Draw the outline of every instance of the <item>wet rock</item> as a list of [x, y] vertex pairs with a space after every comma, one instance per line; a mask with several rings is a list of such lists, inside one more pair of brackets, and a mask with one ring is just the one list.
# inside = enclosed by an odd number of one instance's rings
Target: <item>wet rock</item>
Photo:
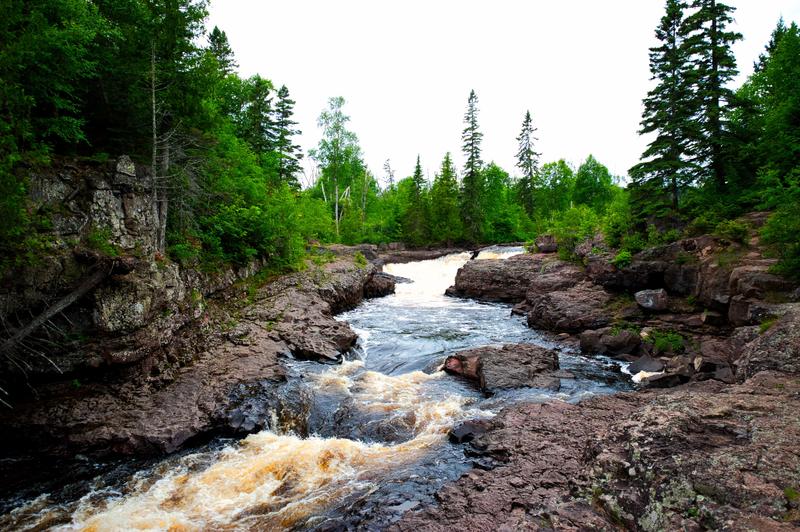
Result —
[[490, 428], [490, 422], [487, 420], [472, 420], [462, 423], [448, 432], [448, 437], [451, 443], [458, 444], [471, 442], [478, 436], [485, 433]]
[[660, 361], [648, 355], [645, 355], [630, 364], [628, 370], [634, 375], [640, 372], [655, 373], [663, 371], [665, 365]]
[[444, 369], [448, 373], [462, 377], [475, 383], [483, 390], [491, 393], [499, 390], [526, 387], [544, 388], [557, 390], [560, 386], [560, 380], [550, 374], [559, 368], [558, 355], [555, 351], [531, 344], [508, 344], [500, 346], [489, 346], [466, 350], [450, 356], [445, 360]]
[[537, 252], [542, 253], [555, 253], [558, 249], [556, 238], [552, 235], [547, 234], [538, 236], [535, 240], [535, 244]]
[[543, 329], [558, 332], [578, 332], [588, 329], [597, 329], [608, 325], [613, 317], [607, 307], [612, 299], [611, 295], [603, 289], [589, 282], [584, 281], [568, 289], [534, 296], [528, 300], [531, 307], [527, 317], [527, 322], [530, 327]]
[[608, 327], [596, 330], [589, 330], [585, 331], [580, 334], [580, 347], [582, 352], [586, 353], [590, 353], [618, 355], [623, 355], [635, 353], [641, 344], [641, 337], [635, 331], [623, 329], [616, 329]]
[[379, 249], [379, 258], [384, 264], [395, 263], [405, 263], [426, 260], [431, 260], [455, 253], [459, 253], [465, 250], [461, 248], [441, 248], [426, 250], [427, 249], [409, 250], [405, 250], [401, 244], [400, 247], [393, 249], [389, 248], [383, 249]]
[[396, 278], [392, 275], [380, 272], [376, 272], [368, 279], [364, 286], [364, 298], [374, 298], [386, 296], [395, 292], [395, 288]]
[[693, 383], [678, 389], [644, 391], [591, 398], [574, 405], [563, 403], [523, 404], [510, 407], [491, 421], [490, 429], [469, 444], [500, 457], [489, 470], [475, 469], [439, 490], [435, 504], [407, 514], [391, 530], [618, 530], [657, 530], [723, 528], [725, 523], [734, 523], [733, 529], [778, 530], [794, 527], [784, 487], [796, 485], [800, 461], [796, 443], [800, 437], [800, 382], [774, 373], [764, 373], [742, 385], [729, 386], [715, 381]]
[[636, 301], [639, 306], [647, 310], [654, 311], [662, 311], [667, 310], [669, 303], [668, 295], [664, 289], [654, 289], [652, 290], [643, 290], [635, 293], [634, 296]]

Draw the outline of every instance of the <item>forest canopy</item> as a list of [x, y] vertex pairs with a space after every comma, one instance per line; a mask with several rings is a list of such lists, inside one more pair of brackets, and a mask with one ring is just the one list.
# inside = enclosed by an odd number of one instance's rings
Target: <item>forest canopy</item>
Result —
[[[263, 76], [242, 77], [225, 30], [206, 27], [207, 5], [203, 0], [35, 0], [6, 3], [0, 26], [0, 212], [0, 252], [3, 270], [34, 259], [48, 228], [47, 213], [37, 212], [27, 199], [27, 178], [32, 168], [45, 166], [57, 156], [100, 160], [126, 154], [150, 168], [156, 178], [165, 231], [160, 251], [183, 264], [216, 266], [262, 258], [277, 268], [290, 268], [300, 263], [308, 242], [376, 243], [402, 241], [412, 246], [459, 245], [529, 241], [546, 232], [557, 236], [563, 257], [570, 257], [577, 242], [602, 232], [607, 246], [629, 253], [699, 231], [710, 231], [754, 209], [775, 211], [762, 234], [781, 256], [780, 271], [797, 276], [800, 268], [800, 32], [796, 24], [778, 23], [752, 74], [740, 88], [731, 86], [738, 69], [731, 47], [741, 36], [733, 30], [733, 7], [710, 0], [668, 0], [649, 53], [653, 87], [645, 99], [640, 132], [652, 141], [627, 176], [615, 176], [591, 154], [576, 166], [565, 160], [541, 161], [535, 111], [521, 110], [515, 168], [503, 168], [483, 158], [481, 125], [479, 95], [473, 90], [466, 99], [461, 142], [465, 165], [456, 169], [452, 153], [442, 153], [432, 180], [425, 177], [418, 157], [413, 175], [396, 177], [388, 159], [379, 179], [365, 163], [357, 134], [351, 130], [345, 97], [333, 96], [318, 117], [320, 144], [306, 155], [301, 152], [290, 89]], [[310, 186], [300, 188], [303, 156], [318, 169]]]

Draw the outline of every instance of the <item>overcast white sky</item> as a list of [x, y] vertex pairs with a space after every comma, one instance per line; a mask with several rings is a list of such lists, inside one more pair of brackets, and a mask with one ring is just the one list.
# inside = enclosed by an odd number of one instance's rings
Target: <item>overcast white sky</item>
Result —
[[[378, 178], [384, 178], [383, 161], [390, 159], [398, 179], [411, 174], [418, 153], [431, 180], [445, 152], [451, 151], [460, 169], [463, 160], [460, 149], [463, 117], [470, 88], [478, 92], [484, 161], [495, 161], [514, 175], [516, 140], [525, 110], [531, 109], [543, 162], [564, 158], [577, 165], [591, 153], [620, 176], [637, 161], [646, 143], [637, 134], [642, 99], [649, 89], [648, 47], [655, 45], [654, 30], [663, 12], [665, 0], [557, 0], [543, 1], [405, 0], [401, 1], [311, 0], [270, 1], [248, 0], [212, 0], [208, 27], [218, 26], [226, 31], [244, 76], [259, 74], [287, 87], [296, 102], [295, 115], [303, 134], [298, 140], [305, 152], [316, 145], [321, 134], [315, 121], [330, 96], [344, 96], [351, 129], [358, 135], [368, 166]], [[800, 20], [800, 0], [727, 0], [737, 8], [735, 29], [745, 36], [735, 47], [742, 79], [748, 74], [781, 15], [789, 22]]]

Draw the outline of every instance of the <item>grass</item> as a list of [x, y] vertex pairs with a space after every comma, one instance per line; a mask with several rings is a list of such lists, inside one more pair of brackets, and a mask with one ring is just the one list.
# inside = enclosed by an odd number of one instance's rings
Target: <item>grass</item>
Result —
[[759, 334], [764, 334], [780, 319], [776, 316], [771, 315], [764, 318], [761, 322], [759, 326]]

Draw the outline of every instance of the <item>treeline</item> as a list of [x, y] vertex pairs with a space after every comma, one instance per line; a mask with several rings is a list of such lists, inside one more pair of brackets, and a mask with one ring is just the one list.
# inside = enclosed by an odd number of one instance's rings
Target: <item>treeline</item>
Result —
[[608, 170], [591, 155], [576, 169], [563, 160], [540, 165], [539, 154], [535, 151], [536, 133], [530, 112], [525, 113], [518, 138], [517, 169], [520, 175], [515, 177], [493, 162], [487, 164], [482, 159], [481, 145], [483, 136], [478, 119], [478, 96], [472, 90], [467, 102], [461, 143], [466, 164], [459, 175], [450, 153], [445, 153], [432, 182], [426, 180], [418, 157], [413, 175], [397, 180], [389, 162], [384, 165], [386, 186], [382, 188], [363, 162], [357, 136], [347, 128], [349, 118], [343, 109], [344, 98], [330, 98], [329, 107], [320, 116], [319, 123], [323, 130], [323, 139], [311, 155], [319, 165], [320, 176], [306, 194], [327, 204], [335, 222], [325, 238], [341, 240], [346, 243], [377, 242], [400, 240], [415, 246], [511, 242], [529, 240], [540, 233], [557, 228], [563, 218], [576, 218], [574, 211], [591, 212], [592, 219], [600, 220], [612, 202], [624, 200], [625, 193]]
[[32, 167], [45, 166], [55, 154], [101, 159], [125, 153], [152, 169], [159, 216], [167, 229], [158, 246], [177, 260], [213, 265], [225, 262], [244, 262], [256, 256], [265, 257], [278, 266], [295, 264], [303, 254], [304, 241], [317, 233], [303, 223], [315, 217], [303, 216], [304, 197], [298, 193], [300, 149], [292, 141], [298, 131], [292, 118], [294, 102], [285, 86], [275, 87], [272, 82], [259, 76], [243, 79], [235, 73], [236, 63], [226, 35], [217, 28], [207, 31], [203, 23], [207, 15], [205, 0], [35, 0], [5, 3], [0, 21], [0, 200], [0, 255], [5, 268], [31, 259], [30, 250], [45, 247], [49, 213], [34, 211], [26, 200], [26, 179]]
[[729, 83], [738, 73], [736, 61], [730, 47], [743, 36], [730, 29], [734, 8], [715, 0], [667, 0], [664, 15], [655, 33], [660, 45], [650, 49], [650, 66], [655, 85], [645, 99], [641, 133], [651, 135], [652, 139], [638, 164], [630, 170], [632, 240], [648, 223], [673, 232], [686, 226], [697, 232], [710, 231], [718, 226], [731, 228], [729, 220], [754, 209], [776, 210], [763, 232], [766, 241], [773, 244], [782, 261], [779, 267], [783, 272], [800, 277], [800, 93], [800, 31], [794, 22], [788, 27], [780, 20], [765, 50], [754, 66], [754, 73], [735, 91]]
[[779, 24], [747, 83], [735, 91], [729, 86], [738, 69], [730, 46], [742, 37], [730, 29], [733, 8], [715, 0], [668, 0], [650, 55], [654, 87], [645, 100], [641, 131], [652, 139], [638, 164], [630, 170], [627, 188], [591, 155], [576, 168], [563, 160], [541, 164], [532, 113], [523, 114], [514, 171], [483, 160], [478, 98], [473, 91], [467, 101], [462, 138], [464, 168], [456, 169], [451, 154], [444, 154], [432, 181], [425, 178], [419, 159], [412, 176], [395, 176], [388, 159], [383, 169], [384, 187], [365, 164], [356, 134], [349, 129], [344, 98], [332, 98], [318, 119], [323, 138], [309, 155], [318, 171], [305, 191], [298, 184], [303, 154], [293, 140], [298, 133], [289, 90], [259, 76], [241, 78], [225, 32], [205, 27], [206, 3], [202, 0], [35, 0], [7, 4], [0, 22], [0, 212], [0, 254], [4, 267], [30, 259], [30, 250], [45, 247], [48, 213], [35, 211], [26, 201], [26, 176], [34, 166], [45, 165], [54, 154], [100, 159], [126, 153], [152, 168], [159, 213], [167, 230], [158, 245], [176, 261], [210, 266], [265, 256], [277, 268], [297, 264], [308, 241], [353, 243], [403, 241], [415, 246], [525, 241], [545, 232], [554, 233], [566, 257], [579, 241], [603, 231], [608, 245], [628, 253], [693, 232], [710, 231], [751, 209], [776, 210], [763, 235], [777, 247], [785, 273], [800, 272], [800, 169], [800, 33], [796, 25]]

